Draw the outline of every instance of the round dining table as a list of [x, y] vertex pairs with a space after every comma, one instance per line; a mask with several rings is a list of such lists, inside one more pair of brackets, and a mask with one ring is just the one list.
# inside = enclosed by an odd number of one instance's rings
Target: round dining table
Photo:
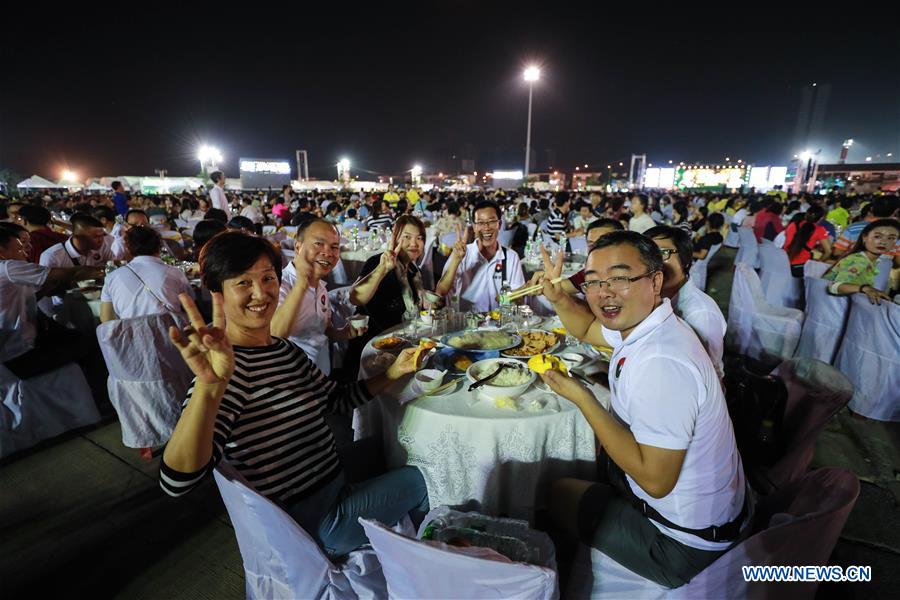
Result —
[[[496, 401], [468, 389], [470, 382], [464, 378], [446, 394], [426, 396], [410, 378], [397, 383], [354, 414], [353, 425], [356, 439], [373, 436], [382, 438], [387, 467], [416, 465], [424, 476], [431, 506], [464, 506], [489, 514], [525, 519], [533, 522], [535, 511], [546, 506], [546, 495], [553, 481], [565, 477], [594, 478], [596, 469], [596, 446], [594, 433], [576, 406], [547, 388], [538, 377], [526, 392], [514, 400], [514, 406], [499, 407]], [[554, 353], [575, 352], [586, 357], [578, 371], [586, 375], [605, 371], [605, 363], [591, 356], [583, 345], [563, 345]], [[369, 342], [362, 355], [360, 378], [367, 378], [384, 369], [386, 362]], [[590, 387], [601, 404], [609, 406], [609, 390], [600, 382], [592, 382]], [[447, 372], [444, 382], [461, 377]]]

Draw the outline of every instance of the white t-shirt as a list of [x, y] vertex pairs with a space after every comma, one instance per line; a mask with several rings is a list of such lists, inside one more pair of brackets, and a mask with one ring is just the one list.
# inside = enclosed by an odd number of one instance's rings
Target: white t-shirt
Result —
[[[497, 298], [502, 287], [502, 274], [501, 267], [505, 249], [507, 282], [512, 290], [523, 286], [525, 282], [518, 254], [514, 251], [500, 246], [492, 259], [488, 261], [480, 252], [476, 241], [467, 245], [465, 257], [459, 265], [451, 294], [460, 296], [460, 310], [484, 312], [497, 308], [499, 304]], [[445, 273], [450, 265], [449, 260], [443, 269]]]
[[724, 377], [723, 355], [724, 349], [724, 340], [727, 324], [718, 305], [711, 297], [701, 290], [688, 279], [680, 289], [673, 299], [675, 313], [693, 329], [700, 341], [707, 351], [720, 380]]
[[746, 208], [740, 208], [733, 216], [731, 222], [739, 227], [742, 226], [744, 219], [748, 216], [749, 212]]
[[249, 205], [244, 207], [241, 211], [240, 215], [249, 219], [255, 224], [263, 223], [264, 219], [263, 216], [259, 208], [253, 205]]
[[127, 255], [127, 250], [124, 237], [125, 230], [118, 223], [110, 233], [105, 236], [103, 247], [100, 252], [107, 255], [111, 256], [113, 260], [124, 260]]
[[[288, 339], [302, 349], [324, 374], [330, 374], [330, 342], [325, 332], [331, 323], [331, 308], [326, 285], [320, 280], [316, 288], [309, 287], [304, 296], [297, 315], [292, 324]], [[290, 261], [283, 271], [279, 299], [279, 305], [283, 304], [287, 296], [295, 285], [297, 276], [294, 264]]]
[[[662, 499], [653, 498], [626, 475], [627, 481], [634, 493], [672, 522], [691, 529], [701, 529], [730, 522], [741, 512], [746, 491], [742, 464], [719, 379], [707, 353], [690, 327], [676, 316], [667, 298], [622, 341], [620, 332], [603, 328], [602, 334], [615, 348], [610, 364], [611, 411], [631, 432], [638, 443], [661, 448], [687, 451], [675, 488]], [[690, 534], [668, 528], [653, 522], [663, 533], [689, 546], [706, 550], [723, 550], [731, 544], [710, 542]]]
[[222, 188], [215, 184], [210, 190], [209, 195], [211, 207], [216, 209], [223, 210], [230, 219], [232, 215], [231, 207], [229, 206], [227, 198]]
[[639, 233], [643, 233], [651, 228], [656, 226], [656, 222], [648, 215], [645, 212], [644, 214], [631, 218], [629, 222], [629, 230]]
[[139, 256], [132, 259], [128, 265], [115, 270], [107, 276], [101, 294], [101, 302], [110, 302], [118, 318], [125, 319], [167, 312], [184, 313], [178, 295], [185, 292], [193, 298], [193, 291], [185, 275], [180, 269], [167, 265], [159, 257]]
[[32, 349], [35, 344], [37, 316], [36, 291], [44, 284], [50, 272], [50, 268], [19, 260], [0, 260], [0, 362], [10, 360]]
[[[99, 251], [91, 251], [86, 255], [82, 255], [74, 248], [71, 237], [64, 243], [58, 243], [45, 250], [39, 257], [39, 264], [44, 266], [53, 267], [70, 268], [74, 266], [100, 266], [105, 265], [107, 261], [114, 259], [110, 248], [105, 242]], [[54, 296], [50, 298], [45, 297], [40, 300], [39, 307], [47, 315], [58, 319], [62, 312], [63, 300], [62, 296]]]

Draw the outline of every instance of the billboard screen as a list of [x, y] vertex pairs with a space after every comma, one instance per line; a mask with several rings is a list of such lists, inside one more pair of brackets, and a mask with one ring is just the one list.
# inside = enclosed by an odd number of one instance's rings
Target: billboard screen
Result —
[[243, 189], [280, 189], [284, 185], [290, 185], [291, 169], [290, 160], [280, 159], [240, 158], [239, 164], [241, 184]]

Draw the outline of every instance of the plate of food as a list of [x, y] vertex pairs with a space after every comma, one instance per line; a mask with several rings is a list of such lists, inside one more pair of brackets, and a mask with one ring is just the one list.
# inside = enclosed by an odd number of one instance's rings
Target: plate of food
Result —
[[459, 332], [445, 335], [440, 341], [452, 349], [472, 352], [501, 351], [518, 346], [522, 342], [522, 338], [514, 334], [494, 329], [481, 329], [477, 330]]
[[500, 355], [496, 352], [490, 353], [469, 353], [451, 348], [447, 347], [441, 347], [432, 359], [431, 363], [433, 368], [441, 370], [446, 370], [453, 374], [461, 374], [466, 372], [469, 366], [486, 356], [491, 357], [496, 357]]
[[517, 332], [522, 339], [522, 343], [515, 347], [501, 352], [501, 356], [513, 358], [526, 359], [538, 354], [551, 353], [558, 349], [560, 344], [559, 337], [553, 333], [540, 330], [521, 330]]
[[391, 335], [389, 336], [382, 337], [373, 341], [372, 345], [376, 350], [389, 351], [399, 350], [404, 347], [407, 343], [405, 339], [400, 337]]

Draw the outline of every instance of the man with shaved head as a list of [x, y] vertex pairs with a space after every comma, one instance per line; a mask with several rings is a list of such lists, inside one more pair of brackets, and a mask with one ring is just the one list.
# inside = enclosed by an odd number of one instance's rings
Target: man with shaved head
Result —
[[278, 307], [272, 319], [271, 332], [273, 336], [287, 338], [301, 348], [323, 373], [327, 375], [331, 372], [329, 349], [331, 340], [352, 339], [364, 332], [348, 325], [342, 329], [335, 329], [332, 325], [330, 301], [324, 279], [334, 268], [340, 257], [340, 237], [332, 224], [322, 219], [313, 219], [299, 226], [295, 242], [295, 258], [283, 271]]

